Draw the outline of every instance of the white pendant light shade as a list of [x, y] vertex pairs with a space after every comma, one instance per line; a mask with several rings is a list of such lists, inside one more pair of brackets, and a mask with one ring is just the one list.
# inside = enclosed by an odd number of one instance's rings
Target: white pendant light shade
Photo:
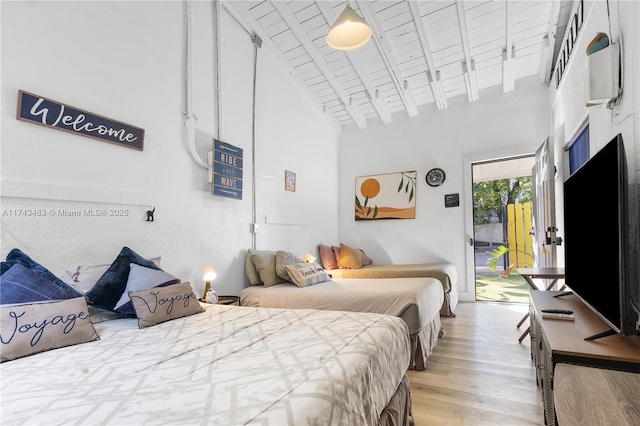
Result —
[[364, 20], [348, 5], [347, 5], [330, 30], [326, 39], [328, 45], [337, 50], [350, 50], [358, 48], [364, 45], [369, 39], [372, 33], [370, 28]]

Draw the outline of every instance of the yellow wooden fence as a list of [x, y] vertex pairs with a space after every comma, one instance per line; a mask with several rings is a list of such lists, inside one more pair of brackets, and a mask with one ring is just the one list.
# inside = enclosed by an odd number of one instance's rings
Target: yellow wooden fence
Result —
[[515, 264], [517, 268], [528, 267], [533, 267], [534, 254], [533, 251], [533, 237], [530, 233], [532, 226], [533, 215], [532, 210], [532, 201], [525, 203], [519, 203], [507, 205], [508, 240], [510, 249], [516, 249], [515, 253], [510, 253], [510, 263]]

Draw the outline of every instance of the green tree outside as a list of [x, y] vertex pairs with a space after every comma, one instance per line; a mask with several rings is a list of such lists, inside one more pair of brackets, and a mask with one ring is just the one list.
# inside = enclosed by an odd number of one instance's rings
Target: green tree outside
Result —
[[525, 176], [513, 178], [496, 180], [474, 183], [473, 188], [474, 212], [474, 225], [482, 224], [486, 223], [491, 211], [495, 211], [498, 214], [499, 222], [503, 223], [502, 212], [502, 206], [517, 203], [523, 203], [532, 201], [532, 181], [531, 176]]

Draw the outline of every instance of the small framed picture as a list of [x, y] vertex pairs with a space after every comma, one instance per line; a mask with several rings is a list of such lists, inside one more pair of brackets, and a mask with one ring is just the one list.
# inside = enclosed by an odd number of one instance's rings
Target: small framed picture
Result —
[[295, 192], [296, 190], [296, 173], [291, 171], [285, 170], [285, 190], [288, 191]]

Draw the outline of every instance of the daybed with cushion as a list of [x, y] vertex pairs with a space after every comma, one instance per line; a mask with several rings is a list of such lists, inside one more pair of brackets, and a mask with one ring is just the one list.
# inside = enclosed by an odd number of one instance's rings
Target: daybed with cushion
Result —
[[373, 264], [372, 260], [367, 257], [362, 250], [352, 248], [342, 243], [339, 247], [322, 245], [318, 246], [323, 267], [332, 278], [342, 278], [363, 279], [425, 277], [430, 277], [439, 280], [442, 284], [444, 292], [444, 300], [440, 310], [440, 315], [448, 317], [455, 316], [455, 309], [458, 303], [457, 272], [455, 265], [446, 262], [411, 264]]
[[254, 307], [300, 309], [315, 309], [358, 312], [371, 312], [396, 316], [404, 320], [409, 329], [411, 348], [410, 369], [425, 370], [427, 360], [439, 338], [444, 338], [444, 332], [441, 326], [439, 311], [444, 299], [442, 284], [436, 279], [427, 277], [376, 279], [330, 279], [320, 266], [314, 263], [302, 263], [290, 253], [282, 252], [248, 250], [247, 254], [246, 273], [253, 285], [240, 291], [240, 305]]
[[[77, 296], [73, 289], [25, 255], [12, 252], [3, 263], [0, 287], [5, 298], [0, 309], [1, 322], [0, 367], [2, 424], [11, 424], [338, 424], [403, 425], [412, 424], [410, 395], [406, 371], [410, 359], [408, 328], [401, 319], [386, 315], [301, 309], [263, 309], [199, 304], [189, 283], [176, 283], [128, 292], [136, 316], [92, 324], [85, 296]], [[128, 287], [129, 272], [120, 267], [126, 262], [138, 264], [141, 260], [130, 251], [116, 269], [126, 281], [108, 285], [114, 294], [89, 292], [106, 309], [114, 313], [122, 295], [119, 289]]]

